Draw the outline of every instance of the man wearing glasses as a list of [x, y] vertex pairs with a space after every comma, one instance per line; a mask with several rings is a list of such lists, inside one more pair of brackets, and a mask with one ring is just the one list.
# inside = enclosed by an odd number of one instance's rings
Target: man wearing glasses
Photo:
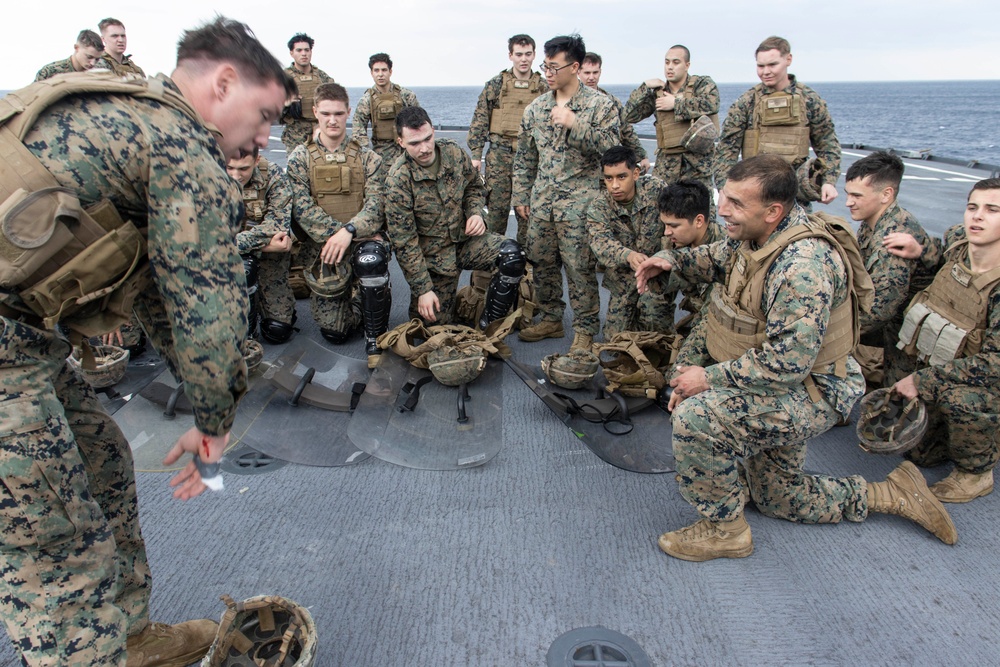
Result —
[[571, 349], [589, 349], [600, 328], [600, 305], [594, 257], [589, 247], [586, 223], [586, 211], [592, 199], [599, 194], [601, 178], [600, 158], [605, 151], [620, 143], [620, 118], [610, 98], [583, 85], [577, 76], [587, 51], [580, 35], [558, 36], [545, 43], [543, 68], [550, 91], [534, 100], [527, 108], [522, 119], [514, 170], [513, 201], [517, 214], [529, 218], [527, 241], [528, 259], [534, 266], [534, 283], [542, 320], [519, 331], [519, 338], [528, 342], [563, 337], [562, 266], [566, 268], [575, 334]]

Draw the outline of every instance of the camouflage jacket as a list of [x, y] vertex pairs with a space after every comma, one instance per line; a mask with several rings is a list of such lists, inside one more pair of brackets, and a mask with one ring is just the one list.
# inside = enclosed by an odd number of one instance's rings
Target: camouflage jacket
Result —
[[957, 241], [964, 240], [966, 236], [965, 228], [962, 222], [947, 229], [943, 239], [932, 237], [924, 244], [924, 250], [920, 259], [922, 267], [926, 270], [934, 273], [939, 269], [944, 259], [944, 251]]
[[598, 261], [607, 266], [629, 270], [628, 255], [633, 251], [650, 256], [662, 249], [664, 227], [659, 218], [657, 198], [665, 183], [651, 175], [643, 175], [636, 183], [636, 193], [630, 208], [614, 201], [606, 190], [592, 201], [587, 211], [587, 228], [591, 247]]
[[[209, 435], [220, 435], [231, 428], [238, 401], [247, 388], [247, 374], [240, 348], [247, 329], [246, 285], [243, 266], [233, 241], [240, 224], [241, 195], [237, 183], [225, 172], [226, 160], [213, 134], [202, 123], [175, 109], [147, 99], [96, 94], [71, 96], [47, 109], [26, 136], [24, 144], [45, 165], [60, 184], [76, 192], [84, 206], [109, 198], [123, 217], [147, 229], [148, 257], [153, 284], [136, 299], [135, 311], [159, 353], [165, 358], [172, 372], [184, 382], [198, 428]], [[9, 304], [18, 296], [0, 292]], [[176, 91], [175, 84], [164, 76], [165, 84]]]
[[648, 156], [632, 124], [624, 120], [624, 107], [621, 101], [616, 97], [598, 86], [597, 91], [609, 97], [619, 115], [620, 121], [621, 145], [631, 148], [636, 154], [639, 160], [646, 159]]
[[259, 167], [254, 167], [250, 180], [241, 190], [254, 189], [265, 192], [265, 216], [261, 222], [247, 225], [248, 219], [245, 214], [241, 227], [242, 231], [236, 237], [238, 251], [242, 255], [258, 251], [265, 247], [274, 235], [280, 232], [290, 233], [290, 225], [292, 206], [292, 194], [288, 182], [277, 165], [272, 164], [268, 170], [266, 180]]
[[[666, 289], [668, 292], [679, 291], [684, 295], [679, 307], [690, 313], [700, 313], [708, 299], [715, 283], [709, 282], [695, 282], [685, 279], [679, 272], [671, 271]], [[708, 222], [705, 236], [699, 246], [707, 246], [721, 240], [735, 246], [735, 242], [730, 241], [723, 228], [718, 222]]]
[[[776, 259], [766, 277], [761, 306], [766, 316], [767, 338], [760, 348], [749, 350], [737, 359], [715, 364], [708, 352], [706, 338], [706, 321], [703, 317], [683, 344], [676, 364], [706, 366], [707, 383], [713, 387], [736, 387], [756, 393], [783, 393], [789, 385], [802, 384], [810, 373], [825, 398], [842, 414], [848, 414], [857, 398], [857, 382], [861, 370], [852, 357], [848, 359], [848, 378], [838, 378], [832, 365], [826, 368], [813, 368], [821, 346], [832, 309], [845, 301], [849, 295], [846, 270], [838, 252], [825, 240], [810, 237], [789, 245]], [[727, 238], [708, 245], [664, 251], [656, 254], [672, 263], [672, 270], [691, 282], [725, 282], [730, 262], [738, 247]], [[797, 204], [772, 234], [772, 238], [791, 226], [806, 223], [806, 212]]]
[[551, 123], [550, 114], [555, 105], [555, 94], [551, 91], [535, 99], [527, 108], [522, 119], [517, 150], [514, 160], [512, 206], [531, 206], [531, 216], [584, 219], [590, 202], [599, 192], [601, 181], [600, 157], [606, 150], [620, 143], [620, 117], [610, 99], [580, 83], [578, 90], [565, 105], [577, 115], [571, 129], [557, 128]]
[[[692, 98], [684, 94], [676, 100], [674, 111], [676, 119], [695, 120], [703, 115], [718, 114], [720, 109], [720, 98], [717, 86], [711, 77], [688, 74], [688, 77], [693, 85], [695, 94]], [[643, 83], [631, 93], [624, 107], [623, 121], [634, 124], [652, 116], [656, 113], [655, 102], [659, 88], [651, 88]]]
[[70, 73], [78, 71], [72, 63], [71, 57], [50, 63], [42, 67], [36, 74], [35, 81], [42, 81], [58, 74]]
[[[356, 141], [362, 146], [367, 147], [370, 143], [368, 132], [368, 128], [371, 122], [371, 103], [372, 95], [377, 93], [374, 88], [368, 88], [357, 103], [352, 122], [352, 129], [351, 138]], [[420, 106], [416, 96], [413, 92], [396, 84], [391, 84], [392, 90], [400, 95], [404, 107]]]
[[[355, 238], [372, 237], [384, 227], [383, 195], [383, 185], [380, 175], [381, 158], [373, 151], [367, 148], [362, 148], [361, 155], [365, 175], [363, 208], [350, 220], [337, 221], [316, 203], [311, 190], [308, 144], [297, 146], [288, 159], [286, 177], [289, 183], [292, 197], [292, 220], [314, 242], [321, 245], [349, 222], [355, 225], [357, 231]], [[344, 152], [350, 140], [345, 137], [341, 145], [330, 153], [337, 154]]]
[[[988, 298], [987, 326], [980, 351], [976, 354], [954, 360], [938, 365], [923, 367], [914, 374], [914, 379], [921, 398], [932, 403], [940, 402], [945, 393], [961, 385], [997, 390], [1000, 383], [1000, 286], [993, 288]], [[964, 245], [956, 250], [946, 251], [944, 259], [962, 262], [968, 267], [968, 246]]]
[[[806, 110], [811, 146], [817, 157], [821, 159], [827, 168], [824, 174], [824, 183], [835, 184], [840, 174], [841, 156], [841, 147], [825, 101], [813, 90], [806, 85], [798, 83], [794, 75], [789, 75], [790, 83], [782, 92], [800, 93], [806, 98]], [[724, 185], [729, 171], [740, 159], [745, 131], [752, 128], [755, 104], [758, 95], [766, 95], [775, 92], [759, 83], [745, 93], [733, 103], [727, 112], [716, 151], [716, 164], [715, 183], [720, 190]]]
[[[315, 125], [317, 121], [311, 119], [301, 118], [294, 118], [290, 117], [284, 112], [279, 120], [279, 124], [283, 125], [301, 123], [307, 123]], [[320, 84], [325, 83], [334, 82], [334, 78], [330, 76], [322, 70], [314, 65], [311, 65], [311, 73], [318, 78]], [[293, 62], [289, 67], [285, 68], [285, 72], [294, 77], [298, 72]]]
[[858, 229], [857, 236], [866, 268], [873, 281], [875, 290], [873, 305], [869, 313], [862, 313], [860, 317], [862, 333], [880, 331], [895, 321], [897, 329], [902, 322], [902, 313], [915, 292], [910, 286], [914, 279], [928, 283], [934, 276], [922, 267], [919, 260], [907, 260], [889, 253], [881, 244], [885, 235], [894, 232], [905, 232], [911, 234], [922, 245], [928, 245], [930, 240], [923, 228], [909, 212], [899, 207], [898, 202], [893, 202], [873, 225], [861, 224]]
[[[499, 106], [504, 72], [512, 72], [512, 68], [504, 71], [487, 81], [479, 97], [470, 126], [467, 137], [467, 143], [474, 159], [479, 159], [487, 142], [509, 144], [509, 140], [499, 135], [490, 132], [492, 113]], [[549, 88], [544, 78], [538, 72], [533, 72], [530, 77], [536, 81], [536, 93], [543, 94], [548, 92]]]
[[439, 163], [436, 176], [432, 168], [421, 167], [406, 153], [394, 164], [386, 178], [385, 211], [387, 226], [395, 247], [397, 260], [413, 293], [421, 295], [433, 289], [425, 251], [431, 251], [430, 243], [444, 246], [464, 242], [468, 237], [465, 232], [466, 221], [473, 215], [482, 215], [485, 202], [485, 190], [479, 173], [474, 169], [467, 153], [456, 141], [438, 138], [435, 143]]
[[131, 58], [130, 54], [123, 54], [121, 63], [118, 63], [109, 53], [104, 52], [94, 65], [94, 70], [108, 70], [112, 71], [119, 76], [132, 76], [137, 75], [141, 77], [146, 77], [144, 72]]

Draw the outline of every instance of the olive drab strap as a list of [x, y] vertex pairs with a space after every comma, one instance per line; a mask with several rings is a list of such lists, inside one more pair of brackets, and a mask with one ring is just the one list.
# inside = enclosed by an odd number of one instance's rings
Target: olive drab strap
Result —
[[[601, 363], [608, 383], [606, 391], [611, 393], [617, 390], [625, 396], [642, 397], [655, 400], [667, 383], [666, 379], [676, 359], [682, 338], [671, 335], [652, 332], [632, 332], [626, 331], [614, 335], [609, 342], [594, 344], [593, 349], [601, 358]], [[603, 352], [613, 353], [608, 359], [604, 357]]]

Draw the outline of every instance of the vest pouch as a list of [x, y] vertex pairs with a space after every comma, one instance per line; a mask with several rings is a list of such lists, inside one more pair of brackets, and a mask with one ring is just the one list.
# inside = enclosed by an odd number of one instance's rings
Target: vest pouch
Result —
[[389, 103], [379, 105], [377, 111], [377, 118], [381, 120], [387, 120], [396, 118], [395, 104]]
[[315, 166], [317, 182], [316, 185], [317, 194], [346, 194], [350, 193], [351, 176], [350, 168], [341, 164], [329, 164]]
[[148, 262], [144, 261], [133, 271], [107, 296], [87, 303], [71, 316], [62, 320], [70, 329], [79, 333], [86, 338], [98, 336], [125, 325], [131, 320], [134, 303], [139, 294], [146, 290], [151, 283], [151, 274], [148, 267]]
[[800, 124], [800, 100], [799, 96], [784, 94], [774, 94], [764, 97], [761, 107], [761, 126], [791, 126]]
[[[63, 250], [71, 246], [82, 247], [72, 230], [79, 230], [82, 211], [79, 201], [70, 190], [58, 187], [50, 187], [31, 192], [19, 189], [9, 196], [0, 206], [0, 287], [15, 288], [25, 282], [47, 262]], [[88, 235], [100, 236], [100, 230], [87, 229]]]
[[759, 142], [760, 134], [759, 130], [753, 129], [747, 129], [744, 133], [744, 138], [741, 151], [743, 160], [758, 155], [759, 151]]
[[77, 313], [87, 316], [92, 315], [107, 303], [106, 299], [134, 272], [146, 254], [146, 241], [136, 227], [128, 221], [121, 227], [105, 234], [82, 250], [49, 276], [20, 292], [20, 296], [31, 309], [44, 319], [46, 328], [53, 328], [62, 319], [70, 319]]

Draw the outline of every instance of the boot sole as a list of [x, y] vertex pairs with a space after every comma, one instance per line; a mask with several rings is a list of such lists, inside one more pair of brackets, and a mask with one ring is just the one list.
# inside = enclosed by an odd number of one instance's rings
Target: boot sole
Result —
[[661, 551], [675, 558], [691, 562], [704, 562], [720, 558], [729, 558], [733, 559], [749, 557], [752, 553], [754, 548], [752, 543], [746, 547], [736, 550], [732, 550], [724, 552], [716, 552], [712, 554], [698, 555], [682, 552], [675, 551], [665, 544], [665, 540], [661, 537], [658, 541], [658, 546]]

